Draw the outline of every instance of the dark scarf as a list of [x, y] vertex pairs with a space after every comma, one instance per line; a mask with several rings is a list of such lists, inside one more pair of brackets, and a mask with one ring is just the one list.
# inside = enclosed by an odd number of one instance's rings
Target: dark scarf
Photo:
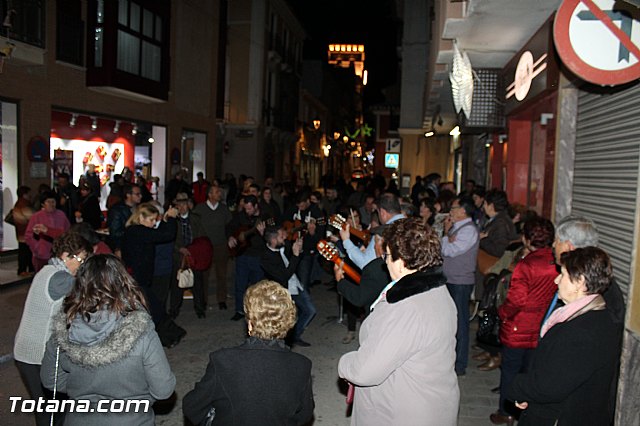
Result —
[[423, 293], [446, 284], [446, 278], [442, 272], [442, 267], [435, 267], [423, 272], [419, 271], [402, 278], [386, 292], [386, 301], [391, 304], [395, 303], [415, 295]]

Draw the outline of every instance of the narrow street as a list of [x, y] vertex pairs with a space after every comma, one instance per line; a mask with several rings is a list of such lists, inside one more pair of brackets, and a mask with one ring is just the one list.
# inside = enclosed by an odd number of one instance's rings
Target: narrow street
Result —
[[[314, 391], [316, 408], [314, 425], [345, 426], [350, 423], [345, 402], [346, 389], [342, 388], [337, 373], [337, 364], [341, 354], [358, 348], [357, 340], [347, 345], [340, 343], [346, 331], [346, 324], [337, 323], [338, 307], [338, 296], [325, 285], [312, 287], [312, 296], [319, 312], [305, 333], [305, 340], [311, 343], [311, 347], [293, 349], [310, 358], [313, 363]], [[181, 397], [191, 389], [204, 373], [209, 353], [220, 348], [238, 345], [243, 339], [246, 323], [229, 321], [233, 311], [208, 310], [206, 319], [197, 319], [190, 300], [185, 302], [177, 322], [189, 332], [179, 345], [166, 351], [177, 380], [175, 393], [177, 400], [156, 404], [156, 424], [169, 426], [184, 425], [181, 408]], [[11, 357], [14, 335], [18, 327], [29, 284], [0, 285], [0, 320], [3, 325], [0, 334], [0, 424], [18, 426], [35, 424], [30, 415], [10, 413], [9, 396], [28, 397]], [[459, 419], [459, 426], [490, 425], [489, 416], [497, 406], [497, 395], [490, 393], [490, 389], [499, 384], [499, 370], [480, 372], [475, 367], [479, 362], [471, 360], [466, 376], [460, 378], [461, 400]], [[4, 261], [0, 265], [0, 280], [15, 277], [15, 263]]]

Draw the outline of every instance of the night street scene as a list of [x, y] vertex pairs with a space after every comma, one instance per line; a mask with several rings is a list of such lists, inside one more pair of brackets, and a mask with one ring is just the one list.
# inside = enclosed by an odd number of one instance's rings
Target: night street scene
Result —
[[639, 426], [640, 367], [640, 228], [639, 189], [640, 171], [640, 0], [327, 0], [317, 3], [293, 0], [0, 0], [0, 322], [0, 424], [15, 425], [455, 426], [495, 425], [544, 426]]

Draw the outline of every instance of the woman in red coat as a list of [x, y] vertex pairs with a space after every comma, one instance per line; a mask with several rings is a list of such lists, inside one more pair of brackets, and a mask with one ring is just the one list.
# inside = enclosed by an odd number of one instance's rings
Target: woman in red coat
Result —
[[489, 416], [492, 424], [513, 424], [515, 420], [513, 416], [518, 410], [509, 402], [505, 400], [505, 393], [516, 375], [527, 370], [531, 356], [538, 343], [541, 322], [557, 288], [554, 280], [558, 275], [551, 246], [554, 240], [554, 226], [549, 220], [539, 217], [535, 217], [525, 223], [523, 231], [523, 241], [529, 253], [514, 269], [506, 299], [499, 309], [499, 315], [501, 319], [500, 339], [503, 346], [502, 355], [499, 410]]

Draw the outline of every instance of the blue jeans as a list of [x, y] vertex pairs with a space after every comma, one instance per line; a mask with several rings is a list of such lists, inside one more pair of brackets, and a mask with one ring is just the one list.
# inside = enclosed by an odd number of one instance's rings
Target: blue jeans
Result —
[[312, 301], [309, 293], [305, 290], [296, 295], [292, 296], [292, 298], [297, 308], [298, 315], [294, 330], [294, 340], [300, 339], [305, 329], [316, 315], [317, 311]]
[[469, 302], [470, 296], [474, 288], [474, 284], [447, 284], [447, 288], [456, 306], [458, 315], [456, 339], [456, 354], [455, 371], [458, 373], [464, 373], [468, 364], [469, 340]]
[[500, 383], [500, 391], [499, 410], [502, 414], [509, 415], [517, 414], [518, 410], [512, 401], [507, 401], [505, 397], [506, 392], [517, 374], [522, 373], [526, 373], [530, 364], [534, 349], [512, 348], [503, 345], [502, 350], [502, 355]]
[[312, 281], [312, 275], [315, 263], [317, 263], [317, 254], [304, 253], [301, 258], [297, 267], [296, 273], [305, 291], [309, 291], [308, 290]]
[[235, 310], [239, 313], [244, 313], [243, 301], [244, 295], [248, 287], [263, 279], [264, 277], [264, 273], [260, 265], [260, 257], [242, 255], [236, 258], [235, 283]]

